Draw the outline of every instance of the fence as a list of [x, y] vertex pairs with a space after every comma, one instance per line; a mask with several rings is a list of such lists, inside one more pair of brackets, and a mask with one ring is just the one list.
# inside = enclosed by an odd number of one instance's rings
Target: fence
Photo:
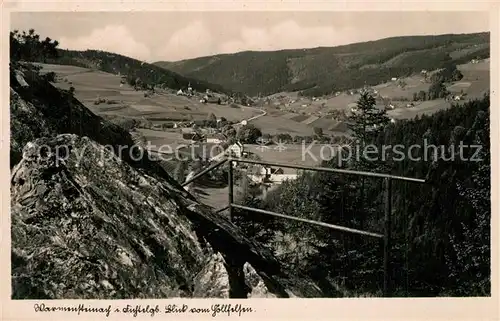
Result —
[[[218, 210], [217, 212], [228, 210], [231, 221], [233, 217], [233, 209], [239, 209], [282, 218], [301, 222], [346, 232], [382, 239], [384, 243], [383, 246], [383, 269], [384, 273], [383, 284], [383, 293], [384, 297], [390, 297], [392, 293], [390, 257], [391, 239], [391, 231], [392, 193], [392, 181], [395, 180], [419, 183], [425, 183], [426, 180], [378, 173], [365, 172], [349, 170], [319, 167], [302, 166], [298, 165], [268, 162], [237, 158], [227, 158], [210, 166], [183, 183], [182, 186], [186, 186], [202, 176], [227, 162], [229, 163], [228, 180], [228, 205]], [[385, 205], [384, 226], [384, 233], [382, 234], [345, 227], [312, 220], [305, 219], [274, 212], [239, 205], [234, 203], [233, 190], [234, 186], [233, 177], [234, 163], [243, 163], [296, 169], [312, 171], [336, 173], [348, 175], [354, 175], [368, 177], [375, 177], [384, 179], [385, 183], [384, 200]]]

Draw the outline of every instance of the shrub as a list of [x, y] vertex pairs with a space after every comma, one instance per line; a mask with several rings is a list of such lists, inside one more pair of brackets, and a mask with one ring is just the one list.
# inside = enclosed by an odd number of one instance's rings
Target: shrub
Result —
[[44, 79], [50, 82], [56, 82], [56, 73], [54, 72], [49, 72], [42, 77], [46, 78]]

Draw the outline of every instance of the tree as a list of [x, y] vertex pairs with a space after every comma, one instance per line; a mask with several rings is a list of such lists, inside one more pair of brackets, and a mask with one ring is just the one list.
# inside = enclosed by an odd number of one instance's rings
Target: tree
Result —
[[185, 181], [186, 175], [187, 166], [186, 162], [182, 161], [179, 161], [176, 165], [173, 175], [176, 180], [180, 183], [182, 183]]
[[227, 138], [235, 138], [237, 136], [237, 132], [234, 127], [230, 125], [227, 125], [223, 127], [222, 132]]
[[314, 127], [313, 130], [315, 135], [321, 138], [323, 135], [323, 129], [320, 127]]
[[367, 143], [374, 138], [381, 132], [383, 131], [386, 125], [390, 123], [390, 120], [385, 109], [380, 109], [376, 107], [376, 100], [369, 92], [363, 91], [360, 98], [358, 99], [356, 111], [348, 118], [349, 123], [348, 127], [354, 132], [354, 136], [363, 144]]
[[17, 61], [21, 60], [30, 62], [41, 61], [45, 62], [48, 58], [56, 58], [59, 56], [57, 48], [59, 44], [59, 41], [54, 41], [48, 37], [41, 41], [39, 35], [35, 33], [35, 29], [30, 29], [28, 32], [24, 31], [21, 33], [17, 30], [10, 32], [10, 60]]
[[207, 118], [207, 123], [206, 121], [207, 127], [213, 128], [217, 126], [217, 117], [212, 113], [210, 113]]
[[418, 93], [418, 100], [422, 101], [426, 101], [427, 99], [427, 93], [425, 91], [421, 90]]
[[[357, 109], [349, 118], [349, 128], [354, 132], [354, 136], [357, 140], [362, 154], [350, 161], [355, 169], [364, 171], [381, 172], [386, 172], [388, 166], [383, 160], [386, 156], [381, 157], [382, 146], [377, 146], [377, 154], [375, 160], [369, 159], [365, 153], [365, 149], [369, 144], [373, 144], [385, 128], [390, 122], [385, 109], [378, 109], [376, 106], [376, 100], [369, 92], [363, 91], [357, 103]], [[361, 180], [359, 188], [360, 192], [359, 199], [359, 207], [362, 213], [359, 215], [360, 223], [360, 228], [363, 228], [367, 213], [363, 212], [364, 208], [365, 190], [365, 180], [364, 176]]]
[[257, 139], [262, 136], [262, 133], [260, 129], [256, 127], [252, 124], [248, 124], [243, 126], [242, 126], [237, 133], [237, 134], [236, 138], [240, 141], [244, 143], [252, 144], [256, 143]]
[[428, 92], [428, 96], [429, 100], [437, 99], [446, 97], [448, 94], [448, 92], [444, 83], [444, 81], [442, 77], [438, 78], [434, 81], [429, 88]]

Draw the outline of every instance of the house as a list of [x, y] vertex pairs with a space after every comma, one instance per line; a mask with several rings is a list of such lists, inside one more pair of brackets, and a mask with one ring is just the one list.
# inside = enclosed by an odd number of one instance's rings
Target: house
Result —
[[257, 137], [256, 143], [260, 145], [268, 145], [272, 144], [272, 140], [270, 138], [264, 137], [259, 137], [258, 139]]
[[250, 168], [247, 173], [248, 178], [254, 183], [258, 184], [267, 183], [272, 183], [275, 181], [283, 181], [280, 175], [284, 175], [284, 172], [282, 168], [273, 168], [268, 166], [256, 165]]
[[183, 93], [182, 89], [180, 89], [177, 91], [177, 95], [184, 95], [184, 91]]
[[219, 133], [212, 135], [208, 136], [206, 140], [208, 142], [206, 143], [220, 144], [225, 142], [226, 140], [227, 142], [227, 137], [221, 133]]
[[206, 94], [200, 102], [205, 103], [216, 103], [220, 105], [222, 102], [221, 98], [210, 94]]
[[284, 182], [284, 181], [293, 180], [297, 179], [298, 174], [273, 174], [266, 180], [273, 184], [278, 185]]
[[234, 143], [236, 144], [231, 145], [228, 149], [228, 153], [233, 157], [240, 158], [243, 156], [244, 150], [244, 146], [242, 143], [238, 142]]
[[391, 81], [396, 81], [399, 79], [397, 77], [393, 77], [392, 76]]
[[192, 133], [183, 133], [183, 139], [188, 140], [192, 143], [198, 142], [203, 140], [203, 136], [198, 133], [194, 132]]

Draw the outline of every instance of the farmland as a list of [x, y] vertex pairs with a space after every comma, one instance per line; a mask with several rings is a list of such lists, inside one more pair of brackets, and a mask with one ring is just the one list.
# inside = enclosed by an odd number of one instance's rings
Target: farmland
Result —
[[[289, 133], [293, 135], [311, 135], [314, 127], [322, 128], [327, 135], [345, 131], [345, 127], [340, 129], [339, 121], [332, 119], [327, 115], [334, 111], [348, 113], [351, 108], [355, 107], [360, 95], [356, 93], [340, 92], [336, 95], [314, 98], [297, 96], [297, 92], [289, 93], [285, 92], [269, 95], [265, 109], [268, 110], [268, 115], [255, 122], [266, 133]], [[403, 77], [395, 81], [389, 81], [372, 87], [380, 97], [386, 97], [396, 108], [387, 112], [389, 116], [396, 119], [410, 119], [423, 114], [430, 114], [450, 107], [450, 103], [442, 99], [420, 102], [415, 102], [413, 108], [407, 108], [407, 104], [413, 99], [413, 94], [422, 91], [427, 92], [431, 84], [425, 81], [424, 76], [417, 74], [410, 77]], [[462, 73], [464, 77], [459, 81], [449, 85], [447, 89], [452, 93], [458, 94], [462, 92], [466, 94], [465, 100], [480, 98], [489, 90], [489, 58], [477, 63], [469, 63], [456, 66]], [[399, 85], [402, 81], [405, 85], [403, 88]]]
[[[120, 84], [121, 76], [91, 69], [66, 65], [41, 64], [43, 73], [54, 72], [61, 78], [55, 85], [60, 88], [68, 90], [71, 86], [75, 88], [75, 97], [96, 114], [148, 120], [160, 124], [164, 122], [171, 121], [206, 119], [211, 112], [217, 117], [223, 117], [230, 121], [239, 121], [259, 114], [259, 111], [246, 107], [230, 107], [226, 105], [205, 104], [201, 103], [195, 98], [174, 95], [175, 93], [167, 91], [159, 91], [149, 97], [145, 97], [145, 92], [135, 90], [127, 84]], [[102, 99], [108, 102], [97, 105], [93, 104], [98, 99]]]

